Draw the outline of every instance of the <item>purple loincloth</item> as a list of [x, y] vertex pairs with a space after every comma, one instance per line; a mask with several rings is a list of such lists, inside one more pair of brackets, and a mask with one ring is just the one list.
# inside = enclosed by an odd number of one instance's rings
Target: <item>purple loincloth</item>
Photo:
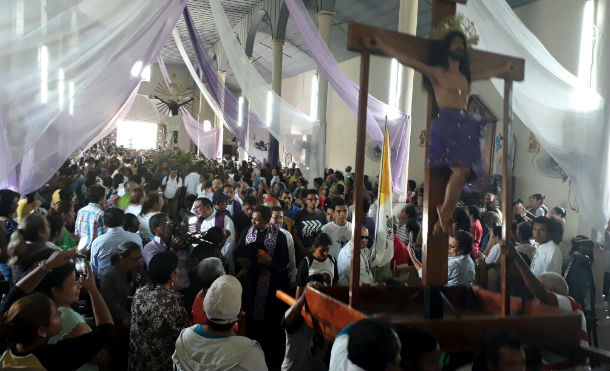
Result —
[[468, 181], [470, 182], [481, 177], [483, 173], [480, 144], [480, 140], [482, 136], [482, 131], [485, 121], [478, 115], [475, 116], [468, 112], [463, 110], [452, 108], [443, 108], [438, 110], [438, 116], [434, 118], [431, 124], [430, 143], [428, 153], [428, 164], [430, 168], [449, 167], [465, 167], [471, 169], [471, 175]]

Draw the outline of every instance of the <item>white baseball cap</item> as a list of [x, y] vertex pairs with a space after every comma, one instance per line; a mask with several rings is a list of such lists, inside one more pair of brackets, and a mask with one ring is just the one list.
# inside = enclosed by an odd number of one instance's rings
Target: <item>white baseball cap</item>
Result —
[[208, 320], [217, 324], [226, 324], [236, 322], [241, 310], [241, 306], [242, 286], [238, 279], [230, 275], [223, 275], [216, 279], [209, 288], [205, 296], [203, 304], [206, 315]]

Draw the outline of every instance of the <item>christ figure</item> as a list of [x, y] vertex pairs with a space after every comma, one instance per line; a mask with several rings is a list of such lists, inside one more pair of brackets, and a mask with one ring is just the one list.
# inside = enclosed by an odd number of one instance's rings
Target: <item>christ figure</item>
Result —
[[428, 151], [428, 165], [432, 168], [449, 168], [451, 175], [446, 186], [444, 203], [436, 208], [439, 218], [434, 227], [434, 234], [451, 231], [451, 216], [466, 182], [470, 182], [481, 176], [483, 172], [481, 159], [480, 140], [484, 123], [480, 117], [476, 117], [466, 111], [471, 81], [487, 79], [514, 70], [513, 64], [509, 62], [504, 66], [471, 73], [466, 38], [461, 31], [451, 31], [443, 39], [432, 42], [428, 63], [424, 63], [410, 56], [404, 51], [386, 43], [382, 38], [372, 36], [363, 38], [365, 46], [371, 49], [378, 49], [396, 58], [403, 64], [413, 68], [424, 75], [424, 87], [435, 96], [439, 115], [432, 120], [430, 134], [430, 143]]

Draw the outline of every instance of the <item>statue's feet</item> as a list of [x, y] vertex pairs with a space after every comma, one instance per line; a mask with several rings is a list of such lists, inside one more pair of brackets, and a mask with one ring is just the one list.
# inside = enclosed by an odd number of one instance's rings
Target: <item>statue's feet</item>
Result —
[[450, 216], [448, 215], [444, 215], [442, 211], [440, 206], [436, 207], [438, 218], [438, 219], [434, 226], [433, 233], [434, 236], [438, 235], [442, 233], [448, 233], [450, 225], [449, 226], [450, 220]]

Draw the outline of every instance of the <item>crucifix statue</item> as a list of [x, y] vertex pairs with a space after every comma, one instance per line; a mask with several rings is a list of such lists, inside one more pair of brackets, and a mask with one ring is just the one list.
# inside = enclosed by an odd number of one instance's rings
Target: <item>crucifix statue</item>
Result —
[[[467, 112], [467, 104], [471, 81], [499, 77], [505, 79], [504, 131], [508, 130], [512, 114], [510, 104], [513, 81], [523, 80], [524, 63], [521, 59], [470, 49], [466, 35], [458, 30], [447, 33], [441, 40], [432, 40], [380, 29], [359, 24], [350, 24], [347, 49], [362, 53], [361, 66], [361, 84], [358, 120], [354, 211], [360, 210], [361, 186], [362, 180], [357, 178], [363, 170], [364, 135], [370, 54], [395, 57], [402, 63], [423, 74], [425, 86], [429, 92], [427, 128], [424, 203], [424, 216], [422, 232], [423, 242], [423, 282], [426, 299], [426, 317], [441, 317], [443, 305], [436, 289], [447, 283], [448, 234], [453, 234], [450, 219], [464, 185], [467, 181], [482, 175], [481, 156], [479, 142], [483, 122]], [[466, 0], [433, 0], [433, 27], [446, 18], [455, 15], [456, 2], [465, 4]], [[505, 208], [510, 205], [510, 167], [505, 167], [503, 181], [503, 208], [505, 218], [512, 214]], [[355, 213], [353, 235], [353, 240], [358, 241], [360, 237], [361, 214]], [[358, 274], [351, 273], [350, 288], [358, 287]], [[358, 302], [357, 290], [350, 289], [350, 304]], [[506, 227], [510, 228], [510, 220], [505, 220], [503, 237], [507, 238]], [[359, 259], [353, 259], [352, 269], [359, 269]], [[359, 256], [358, 252], [354, 251], [353, 256]], [[354, 244], [355, 250], [359, 244]]]
[[[180, 108], [188, 104], [194, 100], [193, 93], [191, 90], [185, 88], [182, 84], [174, 83], [172, 82], [168, 88], [163, 84], [159, 84], [156, 89], [158, 94], [153, 97], [161, 102], [157, 104], [160, 111], [171, 114], [171, 116], [178, 116], [179, 114]], [[172, 142], [177, 144], [177, 131], [172, 131]]]

